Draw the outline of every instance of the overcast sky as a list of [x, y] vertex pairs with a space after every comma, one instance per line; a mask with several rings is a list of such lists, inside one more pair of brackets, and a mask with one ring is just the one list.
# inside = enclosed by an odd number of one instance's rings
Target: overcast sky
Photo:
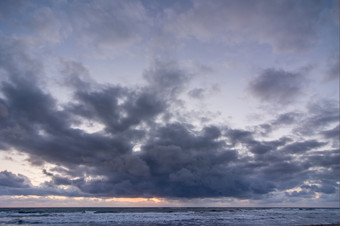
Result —
[[204, 0], [76, 1], [62, 0], [58, 1], [0, 0], [0, 206], [320, 206], [335, 207], [339, 205], [339, 0]]

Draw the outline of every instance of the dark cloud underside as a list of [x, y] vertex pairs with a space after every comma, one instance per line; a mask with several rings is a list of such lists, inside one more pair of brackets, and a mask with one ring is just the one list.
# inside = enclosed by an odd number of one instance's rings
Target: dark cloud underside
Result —
[[[156, 119], [169, 113], [190, 76], [175, 64], [156, 61], [154, 66], [145, 72], [147, 85], [135, 89], [114, 85], [105, 85], [96, 84], [96, 89], [87, 84], [86, 77], [73, 74], [71, 85], [73, 92], [73, 99], [59, 108], [53, 96], [42, 90], [39, 75], [39, 66], [18, 68], [14, 65], [28, 65], [32, 60], [22, 52], [20, 56], [20, 62], [16, 62], [15, 53], [10, 52], [6, 63], [1, 65], [4, 79], [1, 84], [0, 115], [0, 143], [2, 148], [14, 148], [31, 156], [32, 164], [53, 163], [63, 168], [56, 168], [43, 172], [52, 179], [39, 187], [33, 187], [25, 177], [4, 171], [0, 175], [1, 194], [64, 194], [72, 196], [129, 197], [181, 197], [185, 198], [218, 197], [258, 198], [271, 192], [302, 186], [310, 178], [323, 184], [313, 188], [306, 188], [309, 192], [335, 193], [337, 186], [333, 179], [325, 180], [324, 176], [327, 172], [332, 178], [337, 176], [339, 153], [335, 150], [322, 149], [328, 141], [320, 142], [312, 139], [303, 141], [283, 137], [277, 140], [261, 141], [253, 130], [243, 130], [228, 128], [223, 125], [210, 125], [199, 129], [189, 123], [170, 121], [171, 116], [158, 123]], [[270, 101], [288, 101], [300, 92], [300, 83], [303, 79], [300, 75], [278, 70], [268, 69], [251, 83], [251, 91], [260, 98], [269, 97]], [[332, 119], [334, 113], [329, 106], [314, 105], [315, 112], [305, 124]], [[72, 127], [85, 119], [105, 126], [103, 131], [91, 133]], [[269, 126], [274, 127], [280, 124], [290, 124], [298, 118], [299, 114], [287, 113], [270, 122]], [[82, 67], [69, 62], [66, 73], [74, 71], [87, 72]], [[338, 132], [338, 127], [332, 130], [322, 132], [323, 137], [329, 137]], [[135, 145], [140, 145], [140, 152], [132, 151]], [[58, 185], [67, 185], [70, 189], [59, 189]], [[303, 157], [298, 158], [294, 156], [304, 153]], [[302, 195], [293, 192], [291, 196]], [[312, 168], [316, 166], [322, 168], [317, 170]], [[252, 154], [244, 155], [244, 151]], [[9, 192], [9, 188], [16, 188]]]
[[273, 69], [265, 69], [260, 75], [256, 77], [250, 82], [249, 87], [250, 92], [256, 97], [265, 102], [280, 104], [285, 104], [290, 103], [296, 100], [302, 93], [303, 88], [306, 86], [307, 81], [302, 74], [298, 73], [287, 72], [283, 70]]

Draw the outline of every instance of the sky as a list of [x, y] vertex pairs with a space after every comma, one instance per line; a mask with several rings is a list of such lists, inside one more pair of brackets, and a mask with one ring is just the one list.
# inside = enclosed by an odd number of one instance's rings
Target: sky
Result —
[[152, 0], [83, 0], [0, 0], [0, 207], [110, 206], [276, 206], [339, 207], [339, 0], [334, 0], [166, 0], [162, 1]]

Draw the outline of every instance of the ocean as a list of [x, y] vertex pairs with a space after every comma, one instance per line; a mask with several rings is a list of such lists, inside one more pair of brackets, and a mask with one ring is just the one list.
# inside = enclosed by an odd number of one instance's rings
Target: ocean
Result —
[[0, 224], [3, 225], [46, 225], [50, 224], [55, 225], [250, 225], [254, 226], [259, 225], [339, 225], [339, 208], [211, 208], [190, 208], [186, 208], [0, 208]]

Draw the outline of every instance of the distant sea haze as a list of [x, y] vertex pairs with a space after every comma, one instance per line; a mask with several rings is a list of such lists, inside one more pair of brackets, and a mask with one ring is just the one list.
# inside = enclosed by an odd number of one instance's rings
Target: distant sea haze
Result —
[[200, 208], [185, 207], [181, 208], [162, 208], [157, 208], [0, 208], [0, 224], [9, 225], [15, 225], [19, 224], [30, 225], [40, 224], [69, 225], [250, 225], [322, 225], [339, 225], [339, 208], [229, 208]]

